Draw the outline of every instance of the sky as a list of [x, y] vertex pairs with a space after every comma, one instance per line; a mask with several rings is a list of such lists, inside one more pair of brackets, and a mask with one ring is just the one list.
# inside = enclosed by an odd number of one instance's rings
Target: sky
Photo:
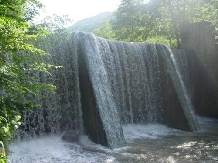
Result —
[[111, 12], [116, 10], [121, 2], [121, 0], [40, 0], [45, 7], [45, 11], [41, 11], [40, 14], [40, 15], [37, 20], [38, 21], [46, 17], [47, 16], [51, 16], [54, 14], [61, 16], [64, 15], [69, 15], [69, 18], [71, 18], [73, 22], [74, 23], [85, 18], [88, 18], [104, 12], [109, 11]]

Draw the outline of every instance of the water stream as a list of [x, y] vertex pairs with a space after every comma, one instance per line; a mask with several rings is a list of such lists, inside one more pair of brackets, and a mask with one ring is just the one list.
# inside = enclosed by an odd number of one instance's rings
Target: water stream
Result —
[[[59, 70], [52, 69], [54, 75], [51, 77], [36, 75], [40, 80], [57, 85], [57, 94], [53, 95], [48, 93], [45, 94], [45, 98], [40, 100], [41, 107], [32, 111], [25, 111], [22, 125], [16, 134], [17, 140], [10, 147], [11, 153], [8, 160], [15, 163], [46, 162], [66, 162], [103, 162], [107, 163], [112, 162], [179, 162], [198, 161], [208, 159], [212, 161], [217, 159], [214, 149], [217, 153], [217, 139], [215, 138], [218, 134], [211, 132], [209, 124], [213, 124], [213, 129], [217, 131], [217, 121], [204, 118], [199, 118], [203, 130], [199, 131], [198, 122], [194, 115], [192, 105], [188, 95], [188, 75], [185, 71], [181, 72], [187, 65], [179, 64], [176, 62], [183, 62], [182, 58], [175, 58], [171, 50], [164, 45], [120, 42], [112, 41], [97, 37], [90, 33], [76, 33], [66, 42], [52, 45], [48, 50], [52, 55], [48, 59], [52, 64], [65, 66]], [[78, 129], [85, 135], [80, 135], [80, 142], [76, 144], [70, 144], [61, 140], [64, 131]], [[173, 129], [162, 124], [182, 129], [186, 125], [186, 130], [198, 131], [191, 133]], [[97, 142], [101, 144], [101, 139], [107, 139], [105, 144], [114, 151], [92, 142]], [[170, 97], [175, 96], [175, 106], [170, 104], [174, 102], [168, 99], [168, 91], [173, 93]], [[170, 73], [172, 81], [170, 86], [165, 78], [169, 77]], [[84, 122], [88, 117], [92, 120]], [[96, 132], [92, 135], [87, 131]], [[98, 141], [92, 138], [97, 136]], [[88, 89], [82, 90], [83, 86]]]
[[31, 140], [14, 143], [10, 146], [10, 154], [8, 160], [9, 163], [71, 163], [134, 163], [152, 163], [156, 162], [161, 163], [214, 163], [218, 161], [218, 120], [201, 117], [197, 117], [202, 130], [197, 132], [186, 132], [169, 128], [163, 125], [158, 124], [140, 125], [128, 124], [123, 126], [124, 135], [127, 142], [127, 147], [119, 148], [112, 150], [97, 144], [93, 143], [85, 136], [81, 136], [79, 144], [73, 144], [65, 142], [61, 140], [61, 134], [42, 137]]

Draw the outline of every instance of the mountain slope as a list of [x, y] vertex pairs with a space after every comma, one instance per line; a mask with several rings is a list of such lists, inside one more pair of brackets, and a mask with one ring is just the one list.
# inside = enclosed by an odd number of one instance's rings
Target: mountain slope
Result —
[[106, 12], [99, 14], [95, 16], [81, 20], [77, 22], [73, 25], [67, 28], [69, 31], [73, 32], [78, 31], [91, 32], [95, 29], [99, 28], [101, 26], [107, 21], [111, 19], [112, 19], [113, 15], [113, 13], [111, 12]]

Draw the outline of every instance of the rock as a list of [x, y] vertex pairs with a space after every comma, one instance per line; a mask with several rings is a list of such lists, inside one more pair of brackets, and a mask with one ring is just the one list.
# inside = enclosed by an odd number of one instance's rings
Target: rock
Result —
[[0, 147], [0, 154], [3, 154], [4, 152], [4, 148]]
[[3, 142], [1, 140], [0, 143], [0, 154], [4, 154], [5, 153], [4, 146]]
[[80, 134], [78, 131], [68, 131], [62, 136], [62, 140], [64, 140], [71, 143], [75, 143], [79, 142], [79, 138]]

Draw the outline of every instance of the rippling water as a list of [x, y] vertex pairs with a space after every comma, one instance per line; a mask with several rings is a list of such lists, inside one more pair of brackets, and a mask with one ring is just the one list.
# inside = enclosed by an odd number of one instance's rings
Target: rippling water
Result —
[[8, 162], [17, 163], [70, 163], [74, 162], [77, 163], [143, 163], [153, 162], [164, 163], [180, 163], [186, 162], [195, 163], [213, 163], [218, 162], [218, 120], [200, 117], [198, 117], [202, 131], [191, 133], [168, 128], [165, 126], [156, 124], [142, 125], [129, 125], [123, 126], [126, 141], [128, 146], [124, 148], [120, 148], [113, 150], [108, 149], [102, 146], [93, 143], [85, 136], [80, 136], [80, 144], [74, 144], [63, 142], [61, 139], [61, 135], [49, 136], [27, 141], [11, 144], [10, 149], [11, 153], [8, 159]]

